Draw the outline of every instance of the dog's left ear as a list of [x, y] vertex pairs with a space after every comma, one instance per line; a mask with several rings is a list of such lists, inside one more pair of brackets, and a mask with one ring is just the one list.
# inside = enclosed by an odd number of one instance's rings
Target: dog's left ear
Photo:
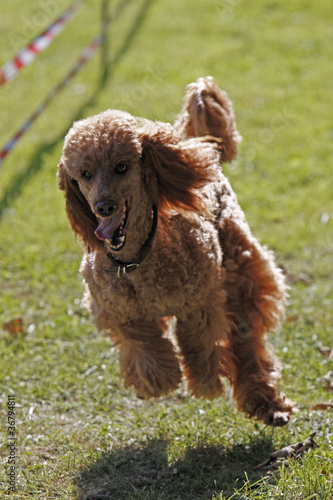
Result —
[[59, 189], [64, 191], [65, 194], [67, 218], [74, 233], [82, 239], [88, 251], [88, 252], [101, 246], [102, 242], [95, 237], [94, 232], [98, 224], [95, 216], [90, 209], [90, 208], [79, 188], [77, 182], [70, 177], [65, 168], [63, 159], [61, 159], [58, 165], [58, 175], [57, 173]]
[[180, 137], [171, 125], [167, 124], [148, 121], [137, 131], [142, 144], [142, 160], [144, 176], [149, 190], [160, 210], [167, 207], [171, 207], [196, 211], [203, 209], [201, 200], [196, 196], [195, 191], [204, 185], [210, 179], [212, 162], [216, 163], [215, 153], [211, 149], [195, 140], [182, 142]]

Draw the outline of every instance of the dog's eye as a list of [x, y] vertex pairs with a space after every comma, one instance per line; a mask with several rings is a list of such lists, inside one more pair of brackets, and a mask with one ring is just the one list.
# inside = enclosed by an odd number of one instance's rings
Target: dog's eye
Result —
[[116, 173], [121, 175], [125, 173], [126, 172], [128, 167], [127, 166], [127, 165], [121, 163], [116, 166], [115, 171]]
[[88, 171], [84, 171], [82, 174], [82, 177], [87, 180], [90, 180], [92, 178], [92, 174]]

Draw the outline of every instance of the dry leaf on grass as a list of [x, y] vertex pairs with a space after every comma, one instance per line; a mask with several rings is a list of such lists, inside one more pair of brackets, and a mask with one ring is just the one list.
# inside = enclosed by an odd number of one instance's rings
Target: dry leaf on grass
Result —
[[311, 275], [304, 273], [299, 273], [295, 274], [287, 272], [286, 271], [286, 276], [289, 283], [304, 283], [305, 285], [309, 285], [313, 283], [313, 278]]
[[325, 411], [328, 410], [333, 409], [333, 403], [319, 403], [312, 407], [310, 411], [319, 410]]
[[10, 337], [12, 338], [16, 338], [19, 336], [25, 336], [27, 332], [24, 328], [23, 323], [23, 319], [24, 318], [20, 317], [12, 320], [3, 324], [2, 326], [3, 330], [7, 331], [8, 332]]
[[283, 464], [287, 464], [289, 459], [298, 459], [304, 453], [309, 451], [314, 448], [319, 448], [318, 444], [314, 441], [314, 437], [316, 433], [314, 432], [307, 438], [303, 441], [292, 445], [287, 446], [277, 451], [272, 453], [268, 459], [264, 462], [255, 467], [255, 470], [272, 470], [277, 469]]
[[323, 389], [330, 392], [333, 392], [333, 371], [331, 370], [323, 377], [324, 383]]
[[319, 345], [320, 346], [317, 346], [318, 351], [325, 357], [329, 360], [332, 360], [333, 358], [333, 348], [329, 347], [327, 347]]
[[299, 315], [297, 314], [289, 316], [286, 319], [286, 321], [291, 322], [295, 322], [299, 319]]

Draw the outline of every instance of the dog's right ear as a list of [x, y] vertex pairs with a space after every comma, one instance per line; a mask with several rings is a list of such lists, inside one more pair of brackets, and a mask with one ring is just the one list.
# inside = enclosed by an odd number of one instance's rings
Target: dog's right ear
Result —
[[94, 232], [98, 224], [96, 217], [91, 210], [85, 198], [79, 188], [77, 181], [71, 178], [66, 170], [63, 159], [61, 159], [58, 165], [58, 185], [60, 189], [64, 191], [66, 203], [66, 212], [70, 225], [76, 236], [80, 237], [83, 241], [88, 251], [91, 251], [101, 246], [103, 244], [95, 236]]
[[216, 162], [216, 154], [213, 149], [197, 141], [183, 143], [171, 125], [147, 120], [141, 127], [138, 132], [142, 147], [141, 161], [145, 179], [154, 202], [162, 213], [168, 208], [202, 212], [206, 211], [205, 204], [196, 192], [210, 180], [212, 174], [211, 165]]

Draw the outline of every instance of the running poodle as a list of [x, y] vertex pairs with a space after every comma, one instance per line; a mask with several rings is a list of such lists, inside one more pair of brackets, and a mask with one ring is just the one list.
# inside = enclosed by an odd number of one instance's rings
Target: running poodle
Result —
[[[277, 327], [284, 310], [286, 287], [282, 273], [276, 266], [272, 253], [260, 245], [252, 235], [236, 197], [222, 171], [221, 162], [229, 162], [235, 157], [240, 137], [237, 131], [232, 105], [225, 93], [219, 90], [212, 77], [202, 78], [188, 86], [183, 109], [174, 127], [168, 124], [133, 118], [129, 113], [110, 110], [75, 123], [66, 136], [58, 173], [60, 189], [65, 191], [67, 216], [74, 233], [83, 240], [85, 248], [81, 269], [86, 285], [86, 301], [98, 328], [107, 330], [118, 348], [121, 368], [126, 384], [134, 387], [139, 395], [146, 398], [164, 395], [176, 388], [184, 375], [190, 390], [196, 397], [215, 398], [223, 393], [223, 376], [229, 379], [239, 409], [267, 424], [281, 426], [287, 423], [294, 408], [292, 403], [276, 390], [280, 374], [280, 365], [265, 341], [265, 334]], [[177, 318], [174, 333], [170, 326], [172, 317]]]

